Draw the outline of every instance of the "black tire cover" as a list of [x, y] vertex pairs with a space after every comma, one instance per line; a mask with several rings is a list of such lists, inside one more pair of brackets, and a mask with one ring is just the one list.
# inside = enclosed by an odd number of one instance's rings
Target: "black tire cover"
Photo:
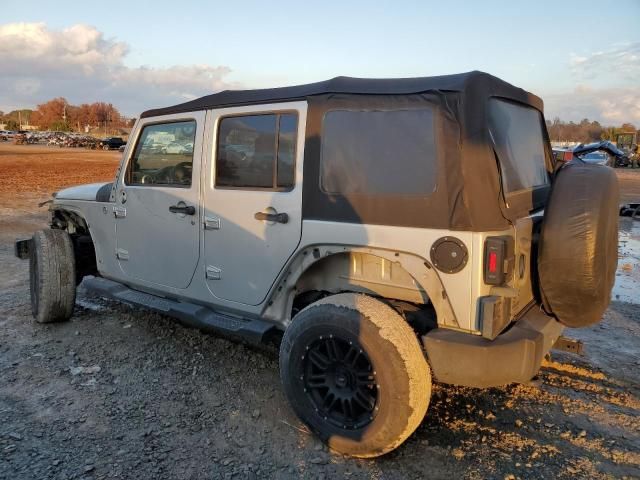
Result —
[[546, 208], [538, 249], [538, 266], [540, 293], [545, 310], [567, 327], [582, 327], [599, 322], [609, 303], [617, 266], [619, 191], [617, 178], [613, 169], [604, 166], [587, 164], [581, 161], [574, 161], [566, 165], [557, 172]]

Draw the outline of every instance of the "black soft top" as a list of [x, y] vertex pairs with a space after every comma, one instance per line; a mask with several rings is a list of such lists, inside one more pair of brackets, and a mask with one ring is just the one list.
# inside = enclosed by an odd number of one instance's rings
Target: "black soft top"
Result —
[[496, 77], [480, 71], [473, 71], [465, 73], [428, 77], [380, 79], [357, 78], [340, 76], [329, 80], [308, 84], [276, 88], [247, 90], [226, 90], [173, 106], [145, 111], [141, 114], [142, 118], [218, 108], [227, 107], [301, 100], [314, 96], [332, 94], [395, 95], [414, 94], [438, 91], [443, 92], [459, 92], [477, 95], [484, 97], [500, 91], [500, 95], [532, 106], [542, 111], [542, 103], [541, 99]]
[[[507, 228], [511, 222], [544, 205], [549, 189], [548, 185], [511, 195], [507, 204], [503, 195], [494, 145], [488, 129], [490, 100], [495, 97], [536, 109], [540, 112], [541, 127], [545, 136], [547, 171], [552, 172], [552, 157], [543, 116], [543, 104], [540, 98], [487, 73], [474, 71], [466, 73], [431, 77], [396, 79], [366, 79], [342, 77], [311, 84], [271, 89], [224, 91], [170, 107], [146, 111], [141, 117], [152, 117], [227, 107], [305, 100], [308, 105], [305, 132], [302, 214], [304, 219], [342, 222], [481, 231], [498, 231]], [[369, 109], [394, 110], [410, 108], [430, 108], [436, 115], [435, 139], [438, 146], [437, 173], [437, 189], [429, 195], [405, 195], [401, 192], [391, 195], [337, 194], [325, 192], [320, 186], [321, 142], [324, 115], [331, 110]], [[421, 169], [421, 158], [416, 158], [415, 169]]]

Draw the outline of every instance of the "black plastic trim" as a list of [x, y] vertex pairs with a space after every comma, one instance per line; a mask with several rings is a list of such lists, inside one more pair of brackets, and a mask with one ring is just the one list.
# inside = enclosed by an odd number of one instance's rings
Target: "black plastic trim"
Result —
[[100, 277], [86, 278], [83, 283], [87, 289], [105, 297], [131, 305], [144, 308], [173, 317], [186, 326], [212, 332], [220, 333], [245, 340], [255, 344], [264, 343], [275, 328], [274, 324], [258, 319], [246, 319], [228, 316], [214, 311], [208, 307], [161, 297], [134, 290], [120, 283]]

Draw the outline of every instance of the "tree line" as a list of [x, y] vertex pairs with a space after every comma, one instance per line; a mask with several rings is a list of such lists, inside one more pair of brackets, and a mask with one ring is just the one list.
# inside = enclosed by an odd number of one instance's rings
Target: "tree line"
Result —
[[5, 114], [0, 111], [0, 123], [4, 123], [7, 130], [18, 130], [20, 126], [30, 125], [37, 126], [39, 130], [48, 131], [73, 131], [82, 132], [95, 130], [109, 132], [123, 128], [131, 127], [134, 120], [123, 117], [118, 110], [111, 103], [101, 102], [95, 102], [90, 104], [72, 105], [64, 98], [60, 97], [38, 105], [35, 110], [27, 109], [16, 110]]
[[[41, 130], [66, 131], [102, 131], [106, 132], [131, 127], [135, 119], [127, 119], [120, 114], [117, 108], [110, 103], [96, 102], [90, 104], [72, 105], [64, 98], [59, 97], [37, 106], [35, 110], [25, 109], [12, 111], [7, 114], [0, 113], [0, 123], [6, 124], [5, 129], [10, 130], [18, 130], [21, 125], [35, 125]], [[604, 126], [597, 122], [584, 119], [578, 123], [572, 121], [566, 122], [557, 117], [546, 122], [550, 140], [560, 142], [571, 142], [588, 143], [603, 140], [615, 141], [618, 133], [638, 132], [636, 128], [632, 123], [625, 123], [618, 127], [614, 126]]]
[[616, 135], [620, 133], [635, 133], [638, 132], [634, 124], [629, 123], [625, 123], [618, 127], [614, 126], [604, 126], [596, 121], [591, 121], [585, 118], [579, 123], [571, 122], [564, 122], [557, 117], [546, 122], [550, 140], [558, 142], [570, 142], [589, 143], [603, 140], [616, 141]]

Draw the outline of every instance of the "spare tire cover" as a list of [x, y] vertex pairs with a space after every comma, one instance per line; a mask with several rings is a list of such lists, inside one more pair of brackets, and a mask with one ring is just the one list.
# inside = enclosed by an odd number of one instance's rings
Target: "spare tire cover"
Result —
[[567, 327], [582, 327], [598, 322], [608, 305], [615, 278], [617, 263], [619, 192], [617, 178], [613, 169], [604, 166], [587, 164], [581, 161], [574, 161], [566, 165], [557, 172], [546, 208], [538, 249], [538, 272], [541, 297], [545, 309]]

